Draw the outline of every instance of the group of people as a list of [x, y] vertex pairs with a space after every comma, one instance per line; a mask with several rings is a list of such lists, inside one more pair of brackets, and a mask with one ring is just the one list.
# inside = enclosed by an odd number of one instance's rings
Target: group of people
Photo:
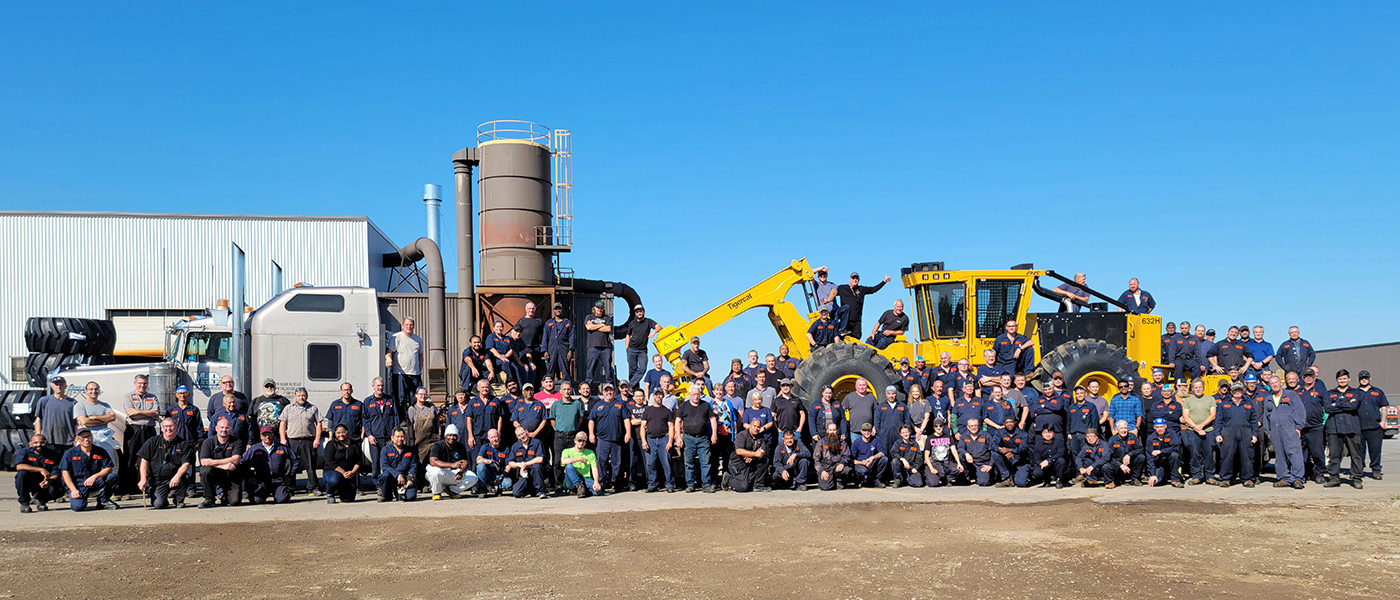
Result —
[[986, 486], [1257, 485], [1273, 457], [1274, 487], [1304, 488], [1306, 482], [1340, 486], [1342, 456], [1351, 455], [1350, 484], [1360, 489], [1363, 476], [1382, 478], [1380, 408], [1390, 403], [1366, 373], [1337, 372], [1331, 389], [1321, 382], [1310, 353], [1288, 354], [1309, 345], [1296, 336], [1269, 360], [1230, 348], [1209, 354], [1211, 369], [1226, 372], [1210, 395], [1198, 369], [1172, 384], [1160, 368], [1149, 381], [1119, 380], [1117, 390], [1102, 390], [1096, 380], [1070, 389], [1057, 371], [1040, 391], [1029, 385], [1015, 321], [976, 367], [943, 353], [937, 366], [901, 359], [895, 382], [877, 391], [863, 378], [840, 400], [828, 386], [814, 399], [794, 397], [792, 376], [801, 364], [782, 347], [777, 354], [732, 361], [730, 372], [710, 389], [698, 378], [681, 394], [658, 354], [636, 385], [625, 380], [594, 386], [542, 375], [540, 387], [511, 379], [500, 396], [485, 377], [441, 408], [419, 387], [408, 404], [395, 400], [376, 377], [369, 395], [359, 400], [348, 382], [324, 413], [298, 388], [290, 400], [276, 393], [276, 382], [266, 380], [263, 395], [248, 401], [226, 376], [204, 410], [190, 405], [190, 389], [177, 388], [175, 405], [161, 411], [141, 376], [121, 401], [126, 427], [119, 446], [111, 427], [117, 416], [91, 382], [79, 400], [68, 399], [61, 376], [38, 407], [34, 437], [16, 459], [20, 511], [46, 510], [48, 501], [67, 497], [73, 510], [116, 507], [113, 494], [138, 494], [152, 508], [182, 507], [198, 481], [203, 507], [292, 501], [301, 476], [306, 494], [332, 503], [354, 501], [369, 477], [379, 501], [412, 501], [424, 490], [434, 498], [509, 494], [516, 497], [587, 496], [633, 490], [702, 492], [854, 487], [974, 485]]

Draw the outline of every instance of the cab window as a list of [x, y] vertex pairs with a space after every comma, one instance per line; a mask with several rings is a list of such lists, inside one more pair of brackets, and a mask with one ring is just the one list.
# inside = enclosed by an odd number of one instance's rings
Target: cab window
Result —
[[965, 334], [965, 305], [966, 288], [964, 283], [941, 283], [916, 287], [916, 300], [919, 305], [919, 325], [921, 339], [926, 340], [934, 338], [962, 338]]
[[218, 362], [227, 363], [231, 362], [231, 334], [226, 332], [208, 332], [192, 331], [187, 335], [184, 355], [186, 361], [205, 362]]
[[995, 338], [1003, 332], [1007, 321], [1015, 318], [1023, 284], [1023, 280], [977, 280], [977, 338]]

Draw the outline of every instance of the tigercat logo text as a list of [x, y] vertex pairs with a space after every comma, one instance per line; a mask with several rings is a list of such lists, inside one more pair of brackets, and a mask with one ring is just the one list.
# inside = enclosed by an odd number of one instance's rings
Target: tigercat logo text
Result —
[[732, 301], [727, 304], [727, 307], [732, 310], [737, 308], [742, 305], [751, 300], [753, 296], [751, 292], [741, 297]]

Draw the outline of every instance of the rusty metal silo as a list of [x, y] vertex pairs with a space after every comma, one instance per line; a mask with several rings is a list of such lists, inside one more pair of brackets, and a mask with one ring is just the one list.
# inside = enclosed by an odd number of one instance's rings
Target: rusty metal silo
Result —
[[492, 121], [478, 128], [478, 143], [480, 166], [479, 242], [480, 246], [479, 272], [481, 285], [491, 287], [555, 286], [553, 243], [548, 238], [552, 223], [551, 132], [547, 127], [523, 121]]

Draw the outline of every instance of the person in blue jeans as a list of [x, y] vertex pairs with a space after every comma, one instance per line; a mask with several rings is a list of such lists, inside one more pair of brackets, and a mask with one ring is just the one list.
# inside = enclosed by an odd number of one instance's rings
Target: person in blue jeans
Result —
[[640, 429], [641, 435], [641, 447], [644, 453], [647, 484], [646, 493], [655, 493], [663, 483], [667, 492], [675, 492], [671, 470], [670, 452], [673, 447], [673, 440], [677, 438], [674, 425], [674, 412], [662, 405], [665, 393], [661, 388], [653, 390], [650, 404], [643, 410]]
[[683, 439], [683, 459], [688, 493], [697, 491], [697, 485], [706, 493], [712, 493], [716, 490], [711, 483], [709, 469], [711, 445], [717, 443], [717, 421], [713, 406], [708, 400], [701, 397], [700, 386], [689, 386], [687, 400], [676, 408], [675, 427], [681, 431]]
[[593, 451], [586, 448], [588, 441], [588, 434], [579, 431], [574, 437], [574, 447], [562, 451], [561, 466], [564, 470], [564, 479], [566, 487], [573, 489], [577, 497], [582, 498], [592, 495], [602, 495], [602, 487], [599, 482], [599, 469], [596, 455]]

